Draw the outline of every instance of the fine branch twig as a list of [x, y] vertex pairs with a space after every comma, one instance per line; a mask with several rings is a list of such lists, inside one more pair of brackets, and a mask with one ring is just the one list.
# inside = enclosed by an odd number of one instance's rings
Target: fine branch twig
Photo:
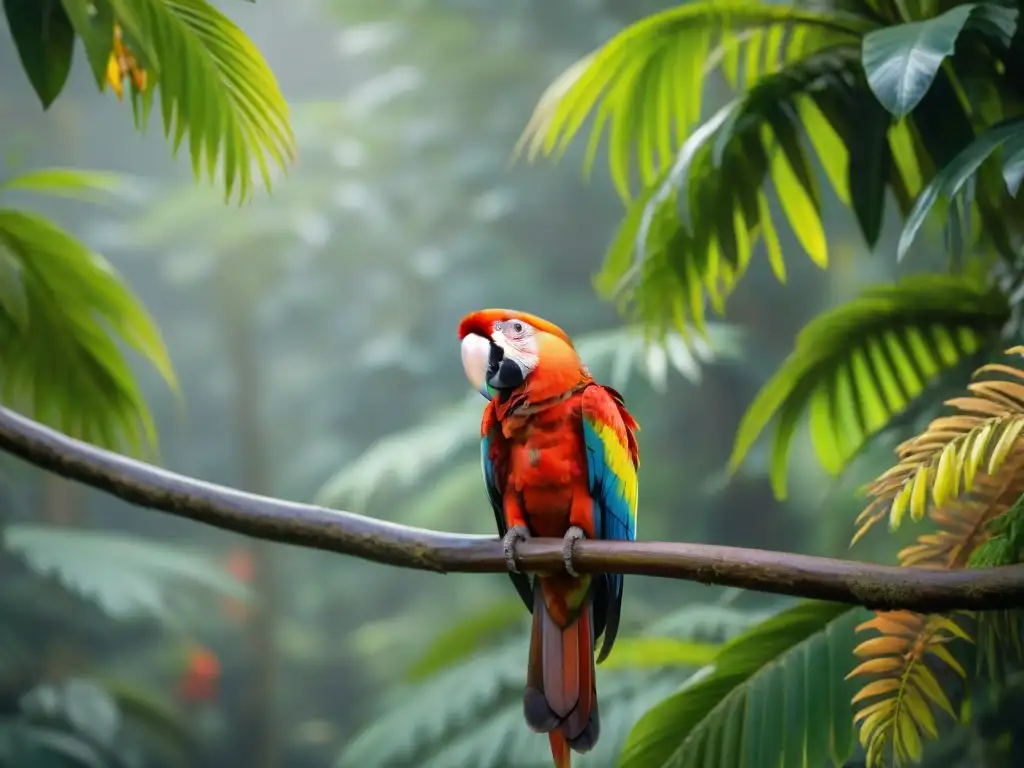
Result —
[[[0, 407], [0, 448], [38, 467], [108, 493], [133, 504], [260, 539], [338, 553], [394, 566], [436, 572], [502, 572], [507, 568], [498, 538], [445, 533], [399, 525], [347, 512], [259, 496], [189, 478], [84, 443]], [[680, 579], [786, 595], [862, 605], [871, 608], [935, 612], [956, 609], [1001, 609], [1024, 606], [1024, 565], [953, 571], [896, 567], [752, 549], [679, 543], [580, 541], [575, 548], [574, 566], [581, 572], [612, 572]], [[563, 569], [561, 540], [538, 539], [523, 542], [519, 549], [521, 568], [531, 572], [553, 572]]]

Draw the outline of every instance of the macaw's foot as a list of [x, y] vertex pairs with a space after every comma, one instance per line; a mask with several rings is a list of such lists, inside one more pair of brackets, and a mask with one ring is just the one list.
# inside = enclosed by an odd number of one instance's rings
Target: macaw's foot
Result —
[[524, 540], [528, 537], [529, 533], [528, 529], [524, 526], [520, 525], [515, 525], [507, 531], [502, 540], [503, 551], [509, 571], [513, 573], [519, 573], [517, 562], [516, 547], [519, 542]]
[[584, 531], [579, 526], [573, 526], [568, 529], [563, 538], [563, 546], [562, 551], [565, 567], [570, 576], [578, 578], [579, 574], [573, 567], [573, 548], [576, 542], [586, 538]]

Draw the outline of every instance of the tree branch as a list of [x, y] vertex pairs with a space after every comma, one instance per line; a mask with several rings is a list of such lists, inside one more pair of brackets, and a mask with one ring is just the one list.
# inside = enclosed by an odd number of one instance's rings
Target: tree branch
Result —
[[[450, 534], [399, 525], [342, 511], [259, 496], [185, 477], [78, 441], [0, 407], [0, 448], [38, 467], [114, 495], [130, 503], [260, 539], [334, 552], [399, 567], [438, 572], [504, 572], [506, 565], [499, 540], [492, 537]], [[953, 571], [903, 568], [759, 550], [682, 543], [581, 541], [576, 545], [574, 565], [582, 572], [612, 572], [664, 577], [865, 606], [869, 608], [936, 612], [954, 609], [992, 609], [1024, 606], [1024, 565]], [[563, 569], [560, 539], [538, 539], [524, 542], [518, 551], [524, 571], [553, 572]]]

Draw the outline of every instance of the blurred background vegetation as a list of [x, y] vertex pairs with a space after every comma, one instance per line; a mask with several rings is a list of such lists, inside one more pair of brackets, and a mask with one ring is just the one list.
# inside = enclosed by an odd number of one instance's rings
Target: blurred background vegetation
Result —
[[[955, 278], [932, 292], [931, 315], [897, 297], [905, 325], [936, 323], [963, 333], [950, 359], [931, 351], [951, 376], [934, 378], [926, 405], [860, 434], [856, 446], [831, 461], [802, 429], [791, 438], [785, 499], [771, 445], [745, 445], [734, 473], [728, 467], [743, 415], [810, 319], [904, 273], [943, 272], [951, 263], [940, 247], [917, 248], [910, 269], [897, 265], [898, 218], [848, 208], [849, 189], [864, 200], [857, 163], [850, 165], [847, 194], [824, 185], [815, 213], [828, 237], [826, 271], [805, 257], [807, 232], [778, 225], [787, 278], [765, 257], [750, 259], [743, 281], [730, 286], [728, 321], [708, 321], [706, 338], [684, 339], [678, 327], [652, 345], [643, 329], [665, 324], [659, 278], [643, 273], [629, 314], [597, 295], [594, 278], [616, 236], [652, 198], [642, 193], [625, 220], [615, 164], [597, 163], [584, 179], [585, 139], [572, 141], [560, 163], [509, 165], [509, 157], [541, 94], [566, 68], [631, 24], [674, 4], [609, 0], [546, 2], [297, 0], [223, 7], [262, 50], [290, 106], [298, 159], [246, 205], [225, 204], [223, 187], [196, 183], [187, 157], [172, 160], [161, 130], [136, 131], [128, 104], [96, 93], [84, 59], [73, 67], [64, 92], [45, 113], [20, 68], [13, 38], [0, 33], [2, 181], [44, 167], [94, 168], [121, 174], [49, 187], [101, 188], [106, 206], [39, 196], [27, 204], [106, 256], [151, 315], [167, 346], [145, 339], [130, 368], [139, 386], [91, 391], [90, 377], [45, 361], [62, 353], [57, 330], [32, 340], [33, 370], [68, 394], [32, 415], [98, 443], [115, 444], [97, 425], [62, 417], [113, 390], [131, 422], [131, 402], [148, 403], [163, 465], [187, 475], [288, 499], [311, 500], [401, 523], [475, 533], [493, 532], [478, 465], [479, 395], [466, 392], [454, 332], [461, 315], [480, 306], [515, 306], [556, 321], [573, 335], [596, 377], [622, 390], [641, 427], [642, 536], [845, 557], [863, 499], [854, 492], [893, 463], [893, 446], [925, 424], [943, 393], [961, 392], [971, 369], [1018, 335], [1005, 302], [934, 318], [961, 299]], [[249, 540], [134, 508], [0, 456], [3, 550], [0, 556], [0, 763], [13, 766], [399, 766], [537, 768], [549, 764], [547, 740], [526, 730], [520, 712], [527, 618], [504, 575], [425, 575]], [[630, 577], [619, 644], [600, 674], [603, 740], [579, 765], [629, 765], [769, 765], [862, 765], [849, 701], [864, 682], [842, 682], [854, 665], [854, 629], [869, 613], [679, 582]], [[962, 725], [936, 746], [935, 765], [1020, 766], [1014, 711], [1024, 689], [1007, 666], [969, 698]], [[856, 557], [886, 563], [915, 538], [910, 527], [859, 542]], [[707, 78], [702, 97], [711, 107], [752, 90], [762, 71], [730, 84], [727, 68]], [[951, 149], [902, 197], [879, 186], [877, 208], [903, 212]], [[651, 264], [699, 251], [667, 248], [677, 231], [654, 225]], [[960, 204], [985, 208], [1010, 221], [1013, 201], [978, 196]], [[1013, 86], [988, 117], [986, 124], [1020, 113]], [[671, 155], [641, 178], [647, 190], [664, 187]], [[890, 23], [909, 19], [884, 4], [853, 8]], [[728, 730], [747, 710], [762, 718], [742, 736]], [[697, 724], [714, 732], [693, 749], [680, 746]], [[808, 169], [835, 182], [819, 145]], [[755, 744], [755, 752], [727, 755], [712, 743]], [[940, 670], [928, 677], [953, 690], [961, 679]], [[947, 246], [968, 239], [959, 226], [946, 225]], [[702, 718], [734, 689], [740, 693], [703, 725]], [[932, 716], [916, 713], [909, 728], [926, 733]], [[927, 625], [943, 643], [957, 627]], [[857, 62], [851, 87], [868, 94]], [[788, 746], [778, 740], [795, 729], [807, 734]]]

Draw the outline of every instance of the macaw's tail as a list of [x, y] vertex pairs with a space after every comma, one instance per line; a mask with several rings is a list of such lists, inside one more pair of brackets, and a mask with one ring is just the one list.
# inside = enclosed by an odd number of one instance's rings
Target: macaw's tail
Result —
[[570, 768], [570, 749], [580, 753], [589, 752], [598, 741], [600, 726], [596, 693], [593, 624], [589, 595], [590, 577], [577, 578], [561, 576], [534, 578], [534, 606], [526, 689], [524, 693], [524, 715], [529, 728], [548, 735], [556, 768]]

